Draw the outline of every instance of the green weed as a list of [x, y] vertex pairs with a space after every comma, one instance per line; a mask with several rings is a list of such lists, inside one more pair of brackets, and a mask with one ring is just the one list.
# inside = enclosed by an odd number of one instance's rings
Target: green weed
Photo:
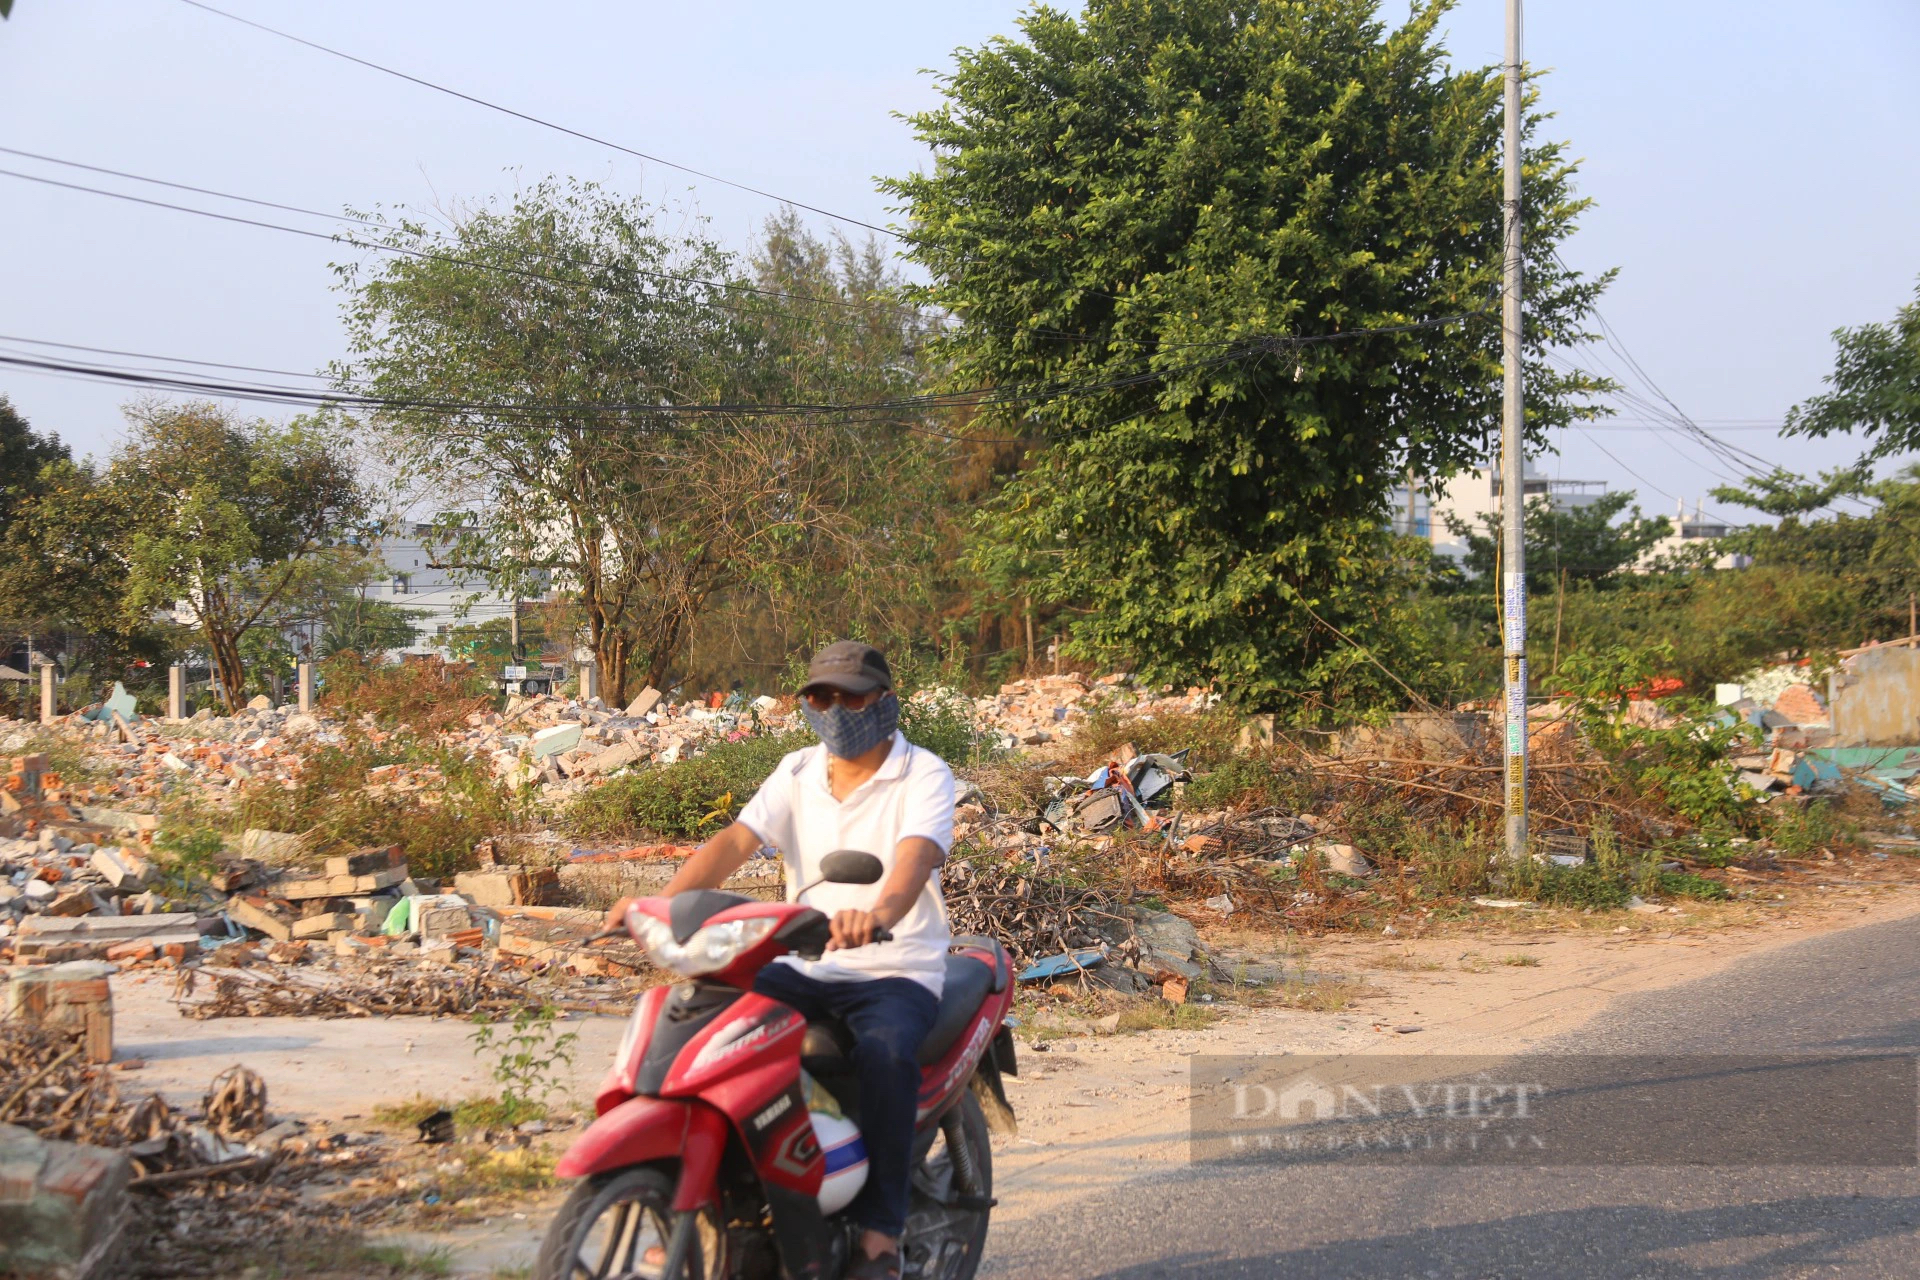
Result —
[[224, 849], [224, 840], [219, 832], [205, 827], [169, 827], [162, 830], [154, 840], [155, 864], [161, 876], [161, 890], [168, 899], [184, 901], [198, 897], [207, 887], [208, 881], [217, 869], [216, 858]]
[[1778, 852], [1789, 857], [1803, 857], [1824, 848], [1855, 844], [1858, 839], [1858, 827], [1844, 819], [1831, 801], [1815, 800], [1802, 806], [1779, 802], [1770, 805], [1766, 837]]
[[364, 1265], [385, 1268], [390, 1275], [407, 1277], [418, 1276], [447, 1276], [452, 1273], [453, 1259], [450, 1248], [439, 1246], [425, 1250], [417, 1250], [401, 1245], [362, 1245], [358, 1251], [360, 1262]]
[[1489, 887], [1492, 846], [1491, 832], [1477, 824], [1460, 825], [1445, 823], [1435, 826], [1413, 825], [1407, 833], [1406, 857], [1414, 869], [1423, 894], [1432, 898], [1459, 898], [1483, 893]]
[[1666, 871], [1658, 873], [1658, 889], [1664, 895], [1705, 900], [1727, 900], [1732, 895], [1725, 885], [1713, 880], [1693, 873]]
[[611, 780], [577, 797], [567, 809], [567, 823], [573, 832], [582, 838], [705, 837], [736, 816], [785, 754], [815, 741], [809, 732], [776, 735], [757, 735], [735, 743], [717, 743], [699, 757], [666, 765], [657, 765]]
[[565, 1089], [557, 1074], [561, 1064], [571, 1065], [578, 1033], [570, 1031], [556, 1035], [557, 1009], [552, 1005], [522, 1006], [504, 1031], [483, 1012], [474, 1014], [475, 1031], [469, 1036], [476, 1056], [492, 1055], [491, 1075], [500, 1088], [501, 1114], [496, 1123], [513, 1124], [522, 1122], [508, 1117], [522, 1115], [528, 1120], [545, 1112], [546, 1098]]

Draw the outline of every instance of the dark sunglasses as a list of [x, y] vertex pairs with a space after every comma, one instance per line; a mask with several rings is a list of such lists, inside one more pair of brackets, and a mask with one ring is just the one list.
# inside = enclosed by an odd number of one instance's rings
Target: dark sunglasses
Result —
[[853, 693], [829, 687], [821, 687], [805, 691], [802, 695], [808, 705], [818, 712], [825, 712], [837, 702], [848, 711], [862, 711], [885, 696], [888, 691], [883, 689], [860, 693]]

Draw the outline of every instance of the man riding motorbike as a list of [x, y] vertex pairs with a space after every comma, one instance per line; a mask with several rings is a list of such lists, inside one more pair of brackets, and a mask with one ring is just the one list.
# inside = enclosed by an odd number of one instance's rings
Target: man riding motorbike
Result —
[[[913, 1134], [920, 1077], [917, 1053], [937, 1014], [951, 935], [937, 872], [951, 845], [955, 789], [951, 770], [936, 754], [911, 745], [897, 730], [899, 703], [886, 657], [872, 645], [840, 640], [814, 655], [800, 695], [801, 710], [821, 743], [785, 756], [735, 821], [692, 854], [663, 891], [665, 895], [718, 886], [764, 845], [784, 858], [789, 894], [820, 879], [819, 860], [840, 849], [868, 850], [881, 860], [885, 874], [873, 885], [822, 883], [808, 890], [808, 904], [831, 917], [832, 935], [826, 954], [814, 962], [788, 956], [762, 969], [754, 990], [792, 1007], [810, 1022], [830, 1017], [844, 1023], [853, 1038], [870, 1174], [850, 1210], [863, 1232], [848, 1280], [898, 1280], [900, 1240], [908, 1213]], [[626, 916], [624, 899], [607, 915], [610, 929]], [[873, 942], [876, 932], [891, 932], [891, 941]]]

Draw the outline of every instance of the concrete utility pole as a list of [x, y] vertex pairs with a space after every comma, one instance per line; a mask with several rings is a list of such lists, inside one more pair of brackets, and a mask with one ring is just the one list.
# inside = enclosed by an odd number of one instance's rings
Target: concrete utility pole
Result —
[[40, 669], [40, 687], [41, 699], [40, 720], [41, 724], [52, 724], [56, 717], [56, 667], [51, 663], [44, 663]]
[[1505, 667], [1505, 829], [1507, 857], [1516, 863], [1527, 856], [1527, 695], [1525, 554], [1523, 537], [1524, 495], [1524, 418], [1522, 368], [1522, 294], [1523, 268], [1521, 252], [1522, 135], [1522, 0], [1506, 0], [1504, 187], [1504, 218], [1502, 480], [1503, 544], [1502, 602]]

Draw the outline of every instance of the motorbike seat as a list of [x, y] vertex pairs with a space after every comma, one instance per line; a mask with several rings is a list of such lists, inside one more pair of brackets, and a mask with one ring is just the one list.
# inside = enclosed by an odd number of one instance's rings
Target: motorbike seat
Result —
[[[935, 1021], [922, 1042], [917, 1058], [921, 1066], [931, 1065], [945, 1055], [971, 1021], [995, 983], [996, 970], [975, 957], [964, 954], [947, 955], [943, 991]], [[851, 1053], [851, 1036], [844, 1026], [834, 1021], [809, 1024], [802, 1047], [802, 1065], [816, 1077], [835, 1071]]]

